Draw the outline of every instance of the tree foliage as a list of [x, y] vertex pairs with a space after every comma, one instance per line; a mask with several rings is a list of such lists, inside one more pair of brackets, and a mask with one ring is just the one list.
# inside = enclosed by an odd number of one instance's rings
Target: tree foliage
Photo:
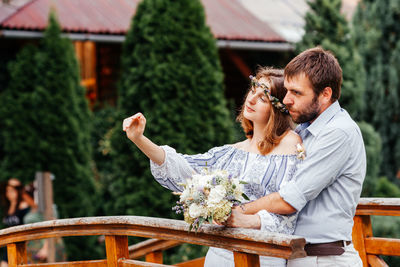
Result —
[[338, 60], [343, 70], [343, 81], [340, 100], [341, 105], [348, 111], [353, 118], [359, 119], [364, 104], [362, 96], [364, 92], [365, 84], [365, 75], [360, 56], [354, 47], [354, 44], [350, 34], [350, 29], [347, 20], [340, 11], [342, 2], [341, 0], [317, 0], [308, 2], [310, 9], [306, 14], [305, 19], [305, 33], [301, 41], [296, 44], [296, 49], [300, 52], [311, 47], [320, 46], [327, 50], [332, 51]]
[[380, 133], [382, 140], [382, 174], [388, 177], [392, 181], [396, 180], [395, 176], [400, 167], [400, 78], [400, 26], [399, 22], [400, 14], [400, 2], [391, 0], [365, 1], [360, 2], [356, 13], [354, 17], [354, 32], [357, 48], [362, 56], [362, 61], [367, 74], [366, 83], [366, 91], [364, 100], [366, 104], [363, 114], [363, 119], [373, 125], [376, 130]]
[[[88, 216], [93, 215], [96, 206], [94, 201], [96, 193], [91, 164], [90, 121], [91, 113], [88, 107], [84, 92], [84, 88], [80, 86], [80, 79], [78, 66], [75, 56], [73, 47], [70, 41], [60, 37], [61, 30], [54, 13], [49, 15], [49, 25], [45, 32], [39, 48], [29, 47], [24, 48], [9, 68], [11, 79], [8, 87], [1, 97], [1, 108], [0, 112], [4, 127], [1, 131], [5, 142], [4, 146], [5, 156], [1, 166], [1, 175], [3, 180], [16, 176], [25, 182], [33, 181], [36, 171], [49, 171], [56, 176], [53, 182], [54, 194], [54, 200], [57, 206], [61, 218]], [[72, 259], [84, 257], [93, 253], [89, 243], [71, 239], [67, 242], [68, 254]]]
[[362, 133], [367, 157], [367, 170], [366, 175], [363, 186], [362, 195], [364, 197], [369, 197], [376, 196], [377, 191], [377, 187], [381, 162], [381, 156], [380, 154], [382, 149], [381, 140], [379, 135], [374, 129], [371, 125], [365, 122], [359, 122], [358, 125]]
[[122, 75], [119, 88], [119, 103], [120, 119], [111, 138], [113, 163], [115, 177], [108, 186], [111, 198], [107, 207], [108, 214], [130, 214], [160, 217], [172, 217], [171, 207], [175, 204], [171, 193], [155, 182], [149, 170], [149, 160], [126, 137], [121, 125], [122, 119], [140, 111], [147, 117], [146, 135], [158, 144], [167, 144], [173, 147], [179, 152], [189, 154], [203, 152], [212, 147], [231, 142], [233, 134], [233, 125], [227, 108], [223, 90], [223, 76], [219, 61], [215, 40], [205, 22], [205, 15], [201, 2], [197, 0], [170, 1], [164, 0], [144, 0], [139, 4], [124, 44], [122, 63]]

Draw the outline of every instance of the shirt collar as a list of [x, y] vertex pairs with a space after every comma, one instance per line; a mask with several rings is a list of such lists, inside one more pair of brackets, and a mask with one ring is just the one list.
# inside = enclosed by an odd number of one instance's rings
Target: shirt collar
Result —
[[310, 126], [306, 129], [314, 136], [316, 136], [332, 118], [339, 112], [341, 108], [338, 101], [336, 101], [330, 105], [327, 109], [316, 118], [314, 122], [310, 124]]

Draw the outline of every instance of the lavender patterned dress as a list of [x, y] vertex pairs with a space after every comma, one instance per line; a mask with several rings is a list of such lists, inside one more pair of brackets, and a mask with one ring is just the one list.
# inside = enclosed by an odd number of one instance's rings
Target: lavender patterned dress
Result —
[[[231, 145], [226, 145], [213, 148], [204, 154], [190, 155], [186, 155], [178, 153], [172, 148], [168, 146], [162, 146], [165, 152], [166, 156], [164, 163], [160, 166], [151, 161], [151, 171], [157, 182], [169, 189], [175, 191], [180, 191], [184, 190], [177, 184], [184, 183], [186, 178], [190, 178], [193, 173], [199, 173], [205, 166], [211, 170], [226, 170], [235, 177], [248, 183], [244, 185], [245, 194], [252, 200], [255, 200], [271, 193], [276, 192], [285, 184], [292, 179], [296, 170], [299, 161], [296, 155], [262, 155], [245, 151], [237, 148]], [[290, 234], [294, 232], [297, 217], [297, 213], [287, 216], [270, 213], [265, 210], [262, 210], [257, 213], [260, 217], [261, 221], [261, 230], [266, 231]], [[234, 266], [233, 254], [228, 250], [210, 247], [206, 257], [205, 266]], [[260, 257], [261, 266], [286, 266], [286, 262], [284, 259], [269, 257]]]

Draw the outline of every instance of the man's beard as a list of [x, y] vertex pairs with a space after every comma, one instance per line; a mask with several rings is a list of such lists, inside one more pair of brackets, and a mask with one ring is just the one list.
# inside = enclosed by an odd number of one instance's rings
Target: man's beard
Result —
[[298, 124], [307, 122], [312, 121], [317, 117], [320, 111], [320, 106], [317, 99], [317, 96], [314, 96], [314, 97], [310, 106], [309, 106], [302, 112], [300, 114], [295, 120], [293, 117], [293, 121]]

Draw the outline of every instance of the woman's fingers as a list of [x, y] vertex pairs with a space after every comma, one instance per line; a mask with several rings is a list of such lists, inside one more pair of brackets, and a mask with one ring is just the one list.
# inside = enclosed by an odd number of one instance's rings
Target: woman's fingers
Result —
[[144, 118], [143, 114], [139, 112], [132, 116], [125, 119], [124, 118], [123, 125], [123, 131], [127, 131], [127, 129], [131, 127], [133, 123], [137, 123], [138, 121], [138, 119]]
[[123, 131], [126, 131], [130, 126], [132, 122], [132, 118], [130, 117], [125, 119], [124, 118], [123, 125]]

